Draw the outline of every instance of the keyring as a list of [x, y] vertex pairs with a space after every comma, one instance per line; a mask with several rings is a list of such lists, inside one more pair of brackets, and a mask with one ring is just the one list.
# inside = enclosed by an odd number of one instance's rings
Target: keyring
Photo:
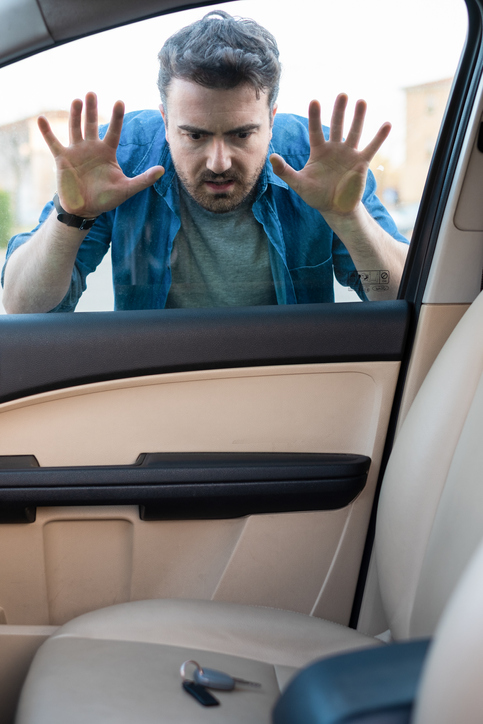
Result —
[[188, 681], [186, 674], [186, 666], [190, 664], [194, 665], [201, 675], [204, 673], [202, 668], [199, 664], [199, 663], [193, 660], [188, 660], [184, 662], [183, 662], [180, 668], [180, 674], [183, 681]]

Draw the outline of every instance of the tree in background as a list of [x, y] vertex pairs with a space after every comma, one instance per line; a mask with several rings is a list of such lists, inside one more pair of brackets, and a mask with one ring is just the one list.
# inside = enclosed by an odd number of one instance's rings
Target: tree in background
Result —
[[0, 189], [0, 248], [6, 247], [10, 238], [11, 238], [13, 231], [13, 215], [10, 195], [7, 191]]

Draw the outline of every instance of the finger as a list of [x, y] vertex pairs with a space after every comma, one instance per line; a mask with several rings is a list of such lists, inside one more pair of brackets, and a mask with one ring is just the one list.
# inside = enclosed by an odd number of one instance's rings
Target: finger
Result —
[[310, 148], [314, 149], [319, 145], [325, 144], [325, 139], [322, 128], [321, 119], [321, 108], [320, 103], [316, 100], [312, 100], [309, 105], [309, 111], [308, 115], [309, 121], [309, 136]]
[[379, 130], [376, 135], [369, 144], [365, 147], [361, 153], [361, 156], [369, 163], [373, 159], [375, 155], [382, 145], [387, 138], [392, 128], [391, 124], [387, 122], [383, 124]]
[[143, 173], [133, 178], [128, 180], [128, 192], [126, 198], [129, 198], [139, 192], [142, 191], [151, 186], [166, 172], [162, 166], [156, 166], [149, 169]]
[[64, 147], [57, 138], [53, 132], [47, 119], [45, 116], [40, 116], [38, 119], [38, 125], [39, 129], [51, 152], [55, 158], [61, 154], [64, 150]]
[[117, 101], [114, 105], [108, 129], [103, 141], [112, 148], [116, 150], [118, 146], [121, 133], [124, 115], [124, 103], [121, 101]]
[[333, 142], [341, 142], [343, 138], [343, 131], [345, 112], [348, 101], [348, 96], [343, 93], [337, 96], [334, 107], [331, 119], [329, 140]]
[[69, 140], [70, 144], [80, 143], [83, 140], [81, 128], [81, 119], [83, 104], [82, 100], [76, 99], [72, 102], [69, 117]]
[[357, 149], [359, 144], [362, 133], [367, 107], [366, 101], [360, 100], [356, 104], [353, 120], [345, 142], [350, 147]]
[[85, 103], [85, 121], [84, 123], [85, 131], [84, 135], [85, 139], [91, 141], [98, 140], [98, 120], [97, 101], [97, 97], [95, 93], [90, 92], [86, 94]]
[[291, 187], [296, 192], [299, 184], [298, 177], [298, 172], [293, 169], [279, 154], [270, 154], [269, 161], [271, 162], [274, 173]]

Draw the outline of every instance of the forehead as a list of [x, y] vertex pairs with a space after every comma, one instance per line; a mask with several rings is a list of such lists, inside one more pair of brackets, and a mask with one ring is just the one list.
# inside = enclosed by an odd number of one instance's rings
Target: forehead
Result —
[[191, 81], [175, 78], [170, 84], [167, 101], [168, 111], [171, 122], [177, 125], [190, 125], [214, 132], [218, 130], [222, 131], [248, 123], [261, 124], [268, 123], [268, 95], [260, 91], [258, 99], [255, 89], [250, 85], [244, 84], [228, 90], [207, 88]]

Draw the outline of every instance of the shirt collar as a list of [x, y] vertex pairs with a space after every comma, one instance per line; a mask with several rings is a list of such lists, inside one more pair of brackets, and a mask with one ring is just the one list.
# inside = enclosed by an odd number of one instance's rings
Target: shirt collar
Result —
[[172, 183], [175, 173], [175, 169], [169, 149], [169, 144], [165, 141], [159, 162], [159, 164], [163, 166], [165, 170], [165, 172], [162, 177], [155, 182], [154, 187], [157, 192], [163, 197], [165, 196]]
[[267, 182], [274, 185], [287, 189], [289, 189], [289, 185], [274, 173], [272, 165], [269, 160], [269, 156], [275, 152], [272, 142], [270, 142], [265, 169], [267, 169]]
[[274, 173], [272, 165], [269, 160], [270, 155], [275, 152], [271, 143], [270, 142], [266, 161], [262, 170], [258, 183], [256, 198], [257, 202], [266, 191], [268, 186], [269, 185], [278, 186], [285, 189], [289, 188], [287, 184]]

